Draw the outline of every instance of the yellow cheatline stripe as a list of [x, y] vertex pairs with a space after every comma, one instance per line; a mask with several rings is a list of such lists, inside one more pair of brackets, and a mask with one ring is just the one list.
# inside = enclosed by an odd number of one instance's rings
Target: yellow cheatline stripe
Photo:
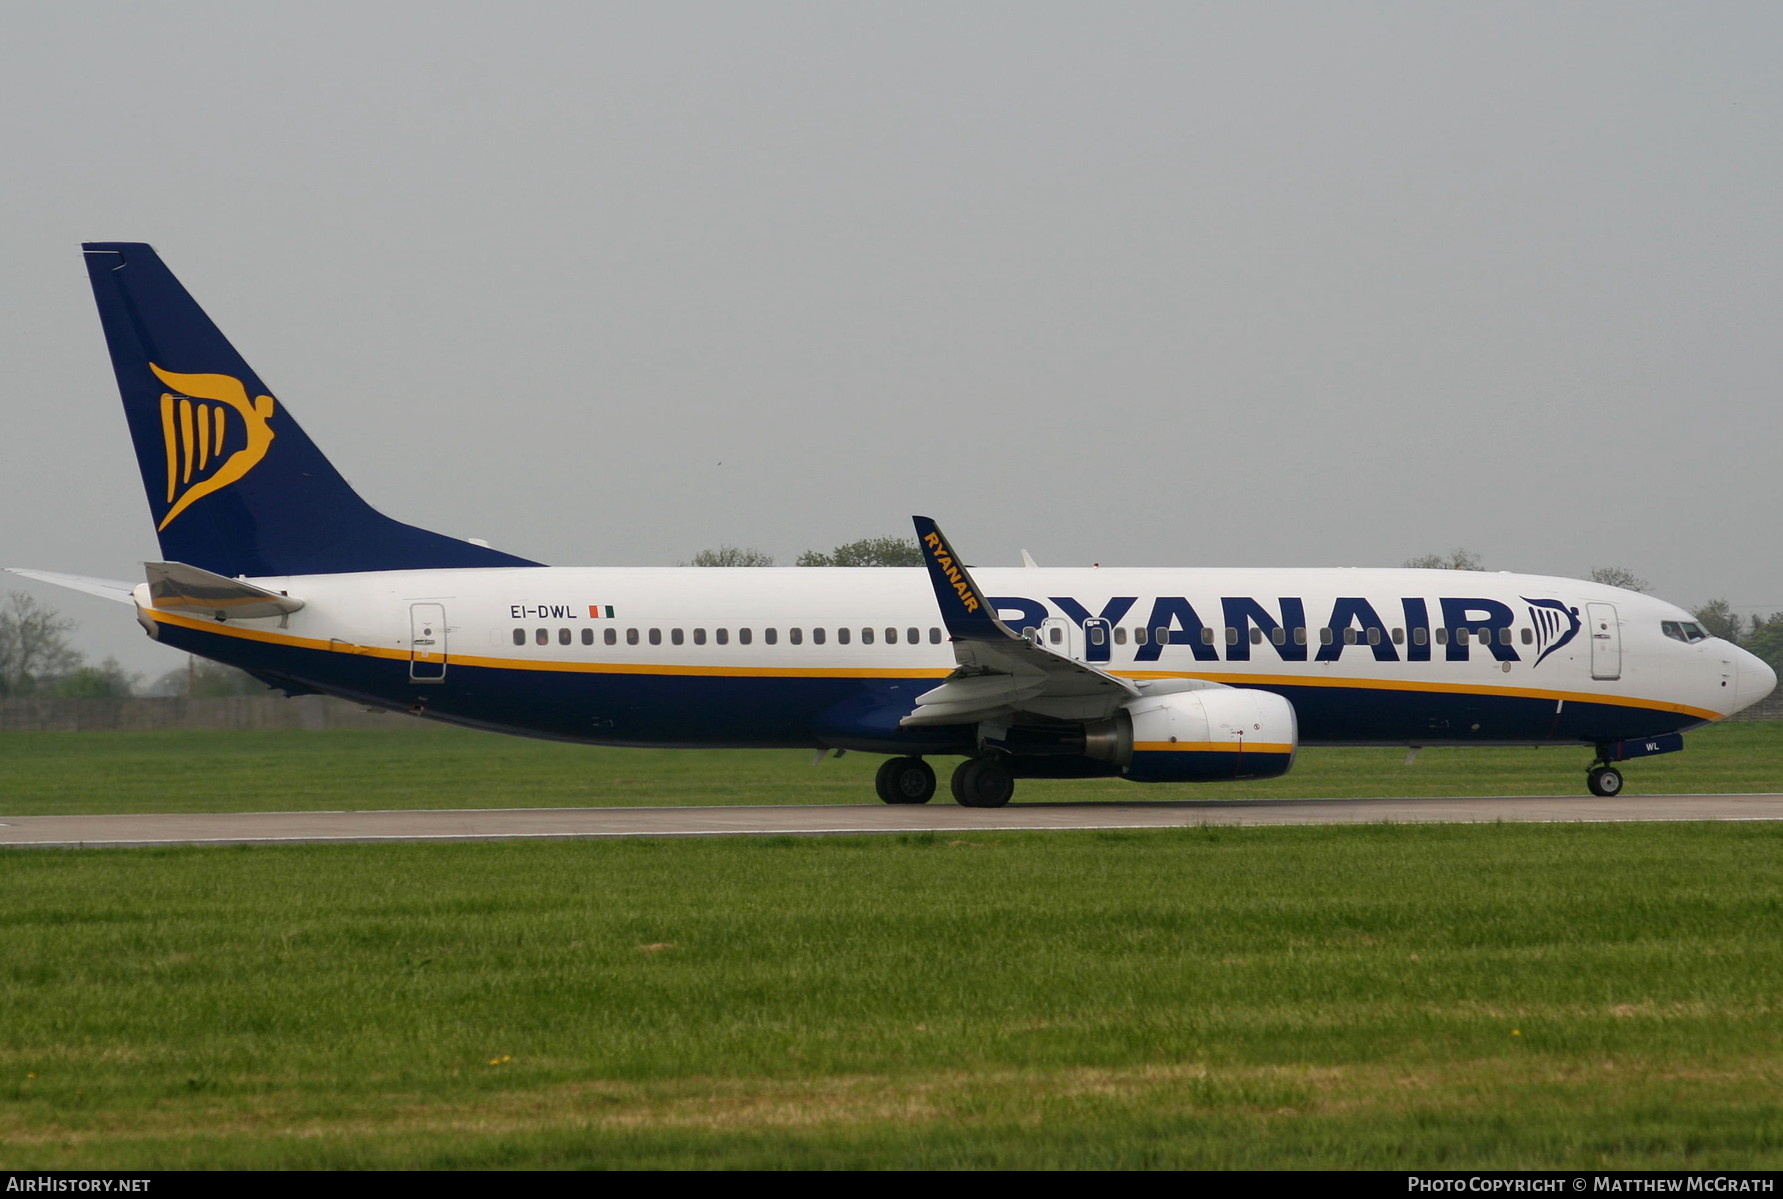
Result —
[[[1426, 683], [1348, 678], [1302, 678], [1295, 676], [1113, 671], [1125, 678], [1152, 679], [1192, 678], [1241, 686], [1312, 686], [1422, 693], [1461, 694], [1590, 703], [1678, 713], [1709, 722], [1723, 719], [1723, 713], [1663, 701], [1589, 693], [1464, 684]], [[450, 663], [491, 669], [578, 673], [702, 677], [880, 678], [942, 679], [951, 671], [939, 668], [817, 668], [595, 663], [477, 656], [447, 652]], [[297, 637], [283, 633], [245, 628], [169, 612], [148, 612], [152, 619], [207, 633], [265, 643], [403, 661], [411, 659], [409, 650]]]
[[1252, 742], [1241, 739], [1235, 739], [1230, 741], [1210, 742], [1134, 742], [1133, 752], [1229, 752], [1291, 754], [1296, 747], [1285, 743]]
[[1464, 694], [1574, 702], [1633, 707], [1684, 714], [1703, 720], [1721, 720], [1723, 713], [1669, 702], [1596, 693], [1490, 685], [1367, 679], [1350, 677], [1305, 677], [1289, 675], [1259, 675], [1201, 672], [1114, 671], [1121, 677], [1136, 679], [1164, 679], [1193, 678], [1241, 687], [1332, 687], [1359, 690], [1396, 691], [1417, 693]]

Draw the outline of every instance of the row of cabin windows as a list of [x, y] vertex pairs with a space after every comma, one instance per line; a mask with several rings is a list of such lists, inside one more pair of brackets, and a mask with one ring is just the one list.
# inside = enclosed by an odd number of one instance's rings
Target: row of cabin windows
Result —
[[[1326, 627], [1316, 630], [1320, 645], [1330, 645], [1340, 639], [1347, 645], [1363, 644], [1378, 645], [1383, 642], [1383, 631], [1379, 626], [1363, 630], [1351, 627], [1339, 631]], [[1149, 637], [1161, 645], [1170, 643], [1171, 630], [1163, 627], [1153, 630], [1117, 626], [1111, 630], [1114, 644], [1146, 645]], [[1285, 628], [1278, 626], [1269, 631], [1268, 640], [1277, 647], [1288, 643], [1303, 646], [1308, 643], [1309, 630], [1304, 627]], [[1452, 631], [1442, 626], [1432, 630], [1417, 626], [1410, 631], [1411, 643], [1422, 646], [1427, 644], [1448, 645]], [[1494, 630], [1488, 627], [1477, 628], [1459, 627], [1453, 630], [1455, 644], [1465, 645], [1476, 639], [1482, 644], [1490, 644]], [[1089, 644], [1101, 646], [1109, 631], [1102, 625], [1090, 625], [1086, 631]], [[1063, 627], [1055, 625], [1047, 628], [1045, 640], [1054, 645], [1063, 644]], [[1226, 645], [1238, 645], [1243, 631], [1238, 628], [1229, 626], [1222, 631]], [[1205, 625], [1199, 633], [1203, 645], [1213, 645], [1221, 633]], [[1393, 645], [1403, 645], [1407, 639], [1405, 628], [1393, 628], [1388, 635]], [[1251, 645], [1262, 645], [1265, 640], [1265, 630], [1253, 626], [1248, 633]], [[1499, 627], [1497, 641], [1504, 646], [1512, 644], [1512, 629]], [[1520, 631], [1523, 645], [1534, 644], [1533, 630], [1525, 628]], [[1022, 634], [1034, 642], [1041, 639], [1039, 629], [1027, 627]]]
[[[1378, 627], [1362, 630], [1352, 627], [1339, 631], [1328, 627], [1317, 629], [1319, 645], [1332, 645], [1340, 638], [1345, 645], [1380, 645], [1384, 631]], [[1171, 629], [1113, 627], [1113, 643], [1143, 646], [1153, 639], [1161, 645], [1170, 643]], [[1410, 641], [1416, 645], [1448, 645], [1452, 633], [1448, 627], [1410, 629]], [[1309, 631], [1306, 627], [1278, 628], [1269, 629], [1268, 640], [1275, 645], [1307, 645]], [[1460, 627], [1453, 630], [1454, 643], [1464, 646], [1474, 640], [1489, 645], [1493, 629]], [[1091, 625], [1086, 632], [1091, 645], [1101, 646], [1110, 631], [1099, 625]], [[732, 631], [724, 627], [711, 630], [711, 640], [718, 645], [730, 645]], [[552, 630], [540, 626], [533, 631], [533, 642], [541, 646], [552, 643]], [[602, 642], [610, 647], [619, 644], [619, 629], [610, 626], [602, 630]], [[871, 645], [878, 639], [879, 631], [867, 626], [859, 630], [860, 644]], [[1047, 630], [1045, 640], [1056, 646], [1064, 642], [1063, 628], [1054, 625]], [[902, 630], [902, 640], [910, 644], [921, 643], [923, 630], [911, 627]], [[651, 628], [642, 632], [649, 645], [663, 645], [663, 629]], [[1237, 646], [1243, 631], [1229, 626], [1222, 631], [1225, 644]], [[558, 628], [555, 639], [559, 645], [571, 645], [575, 639], [571, 628]], [[753, 630], [746, 628], [734, 630], [737, 645], [753, 644]], [[687, 641], [683, 628], [668, 629], [668, 643], [679, 646]], [[899, 628], [887, 627], [882, 631], [885, 644], [898, 644], [901, 638]], [[850, 645], [854, 631], [848, 628], [835, 629], [836, 644]], [[1201, 628], [1200, 639], [1204, 645], [1213, 645], [1220, 634], [1210, 627]], [[692, 645], [708, 644], [708, 631], [704, 628], [691, 629]], [[787, 629], [788, 644], [803, 645], [805, 632], [800, 628]], [[823, 627], [809, 630], [812, 645], [826, 644], [827, 632]], [[641, 644], [640, 629], [628, 627], [624, 632], [626, 645]], [[1407, 630], [1394, 627], [1388, 634], [1393, 645], [1404, 645]], [[1266, 637], [1263, 629], [1252, 626], [1248, 636], [1252, 645], [1262, 645]], [[778, 645], [779, 629], [762, 629], [763, 644]], [[586, 626], [580, 630], [581, 645], [596, 643], [595, 629]], [[515, 646], [527, 644], [527, 630], [516, 626], [512, 635]], [[942, 630], [933, 626], [927, 630], [927, 642], [938, 645], [942, 640]], [[1512, 644], [1512, 629], [1498, 628], [1498, 644]], [[1030, 640], [1041, 641], [1041, 631], [1030, 626], [1022, 631]], [[1533, 630], [1521, 629], [1520, 638], [1524, 645], [1533, 644]]]
[[[663, 629], [657, 628], [641, 629], [633, 627], [624, 630], [624, 644], [636, 646], [645, 641], [652, 646], [664, 644]], [[901, 640], [909, 644], [920, 644], [924, 635], [923, 629], [887, 627], [882, 629], [884, 644], [898, 644]], [[730, 645], [733, 631], [727, 628], [711, 629], [711, 641], [718, 645]], [[882, 631], [866, 626], [858, 631], [860, 644], [873, 645]], [[539, 627], [533, 631], [532, 639], [539, 646], [549, 645], [553, 638], [551, 629]], [[748, 627], [734, 630], [736, 645], [753, 644], [754, 631]], [[602, 642], [609, 647], [619, 644], [619, 629], [610, 626], [602, 630]], [[800, 646], [805, 640], [805, 630], [797, 627], [786, 630], [787, 643]], [[855, 630], [839, 627], [835, 632], [836, 644], [845, 645], [852, 643]], [[687, 642], [686, 630], [673, 628], [668, 631], [668, 643], [679, 646]], [[571, 629], [564, 627], [556, 631], [555, 639], [559, 645], [572, 645], [575, 638]], [[811, 645], [825, 645], [828, 633], [825, 628], [814, 628], [809, 631]], [[692, 645], [708, 644], [708, 629], [695, 627], [691, 632]], [[779, 629], [767, 628], [761, 631], [762, 644], [779, 644]], [[512, 631], [513, 645], [520, 646], [527, 644], [528, 634], [526, 628], [516, 627]], [[583, 627], [580, 631], [580, 644], [595, 645], [595, 628]], [[925, 635], [930, 644], [942, 643], [942, 630], [931, 626]]]

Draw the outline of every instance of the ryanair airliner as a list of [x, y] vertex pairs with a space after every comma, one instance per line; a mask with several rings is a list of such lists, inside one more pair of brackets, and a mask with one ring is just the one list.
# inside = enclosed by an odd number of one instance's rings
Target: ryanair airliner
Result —
[[1683, 609], [1639, 593], [1557, 577], [1400, 569], [970, 569], [932, 519], [914, 518], [927, 568], [563, 569], [407, 525], [376, 512], [355, 493], [146, 244], [94, 242], [83, 247], [163, 556], [137, 585], [27, 570], [20, 573], [128, 602], [151, 638], [246, 671], [290, 695], [318, 692], [471, 727], [570, 741], [625, 746], [792, 747], [889, 755], [876, 780], [885, 803], [926, 803], [937, 789], [929, 758], [960, 758], [950, 789], [962, 805], [1002, 806], [1018, 779], [1115, 776], [1147, 784], [1272, 777], [1288, 771], [1299, 745], [1571, 745], [1592, 751], [1587, 786], [1597, 796], [1619, 792], [1623, 760], [1681, 749], [1683, 731], [1733, 714], [1770, 694], [1777, 676], [1761, 659], [1709, 634]]

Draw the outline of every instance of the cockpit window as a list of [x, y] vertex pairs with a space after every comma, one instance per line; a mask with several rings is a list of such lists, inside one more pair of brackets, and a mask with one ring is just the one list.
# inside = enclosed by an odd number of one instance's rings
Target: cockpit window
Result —
[[1694, 643], [1708, 639], [1709, 635], [1698, 622], [1663, 621], [1661, 627], [1665, 636], [1687, 643]]

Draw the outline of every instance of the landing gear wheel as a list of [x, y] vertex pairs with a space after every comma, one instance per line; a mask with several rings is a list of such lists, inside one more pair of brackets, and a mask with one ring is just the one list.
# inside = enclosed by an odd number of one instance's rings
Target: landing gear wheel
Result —
[[889, 758], [881, 765], [876, 775], [875, 786], [879, 799], [888, 804], [924, 804], [931, 799], [936, 789], [936, 778], [933, 770], [923, 759], [916, 757]]
[[968, 759], [953, 772], [951, 783], [952, 792], [958, 803], [964, 806], [991, 808], [1003, 806], [1010, 800], [1014, 789], [1014, 777], [1002, 763], [989, 759]]
[[1587, 781], [1589, 793], [1599, 797], [1612, 797], [1617, 795], [1623, 790], [1624, 780], [1620, 771], [1610, 766], [1598, 766], [1588, 770]]

